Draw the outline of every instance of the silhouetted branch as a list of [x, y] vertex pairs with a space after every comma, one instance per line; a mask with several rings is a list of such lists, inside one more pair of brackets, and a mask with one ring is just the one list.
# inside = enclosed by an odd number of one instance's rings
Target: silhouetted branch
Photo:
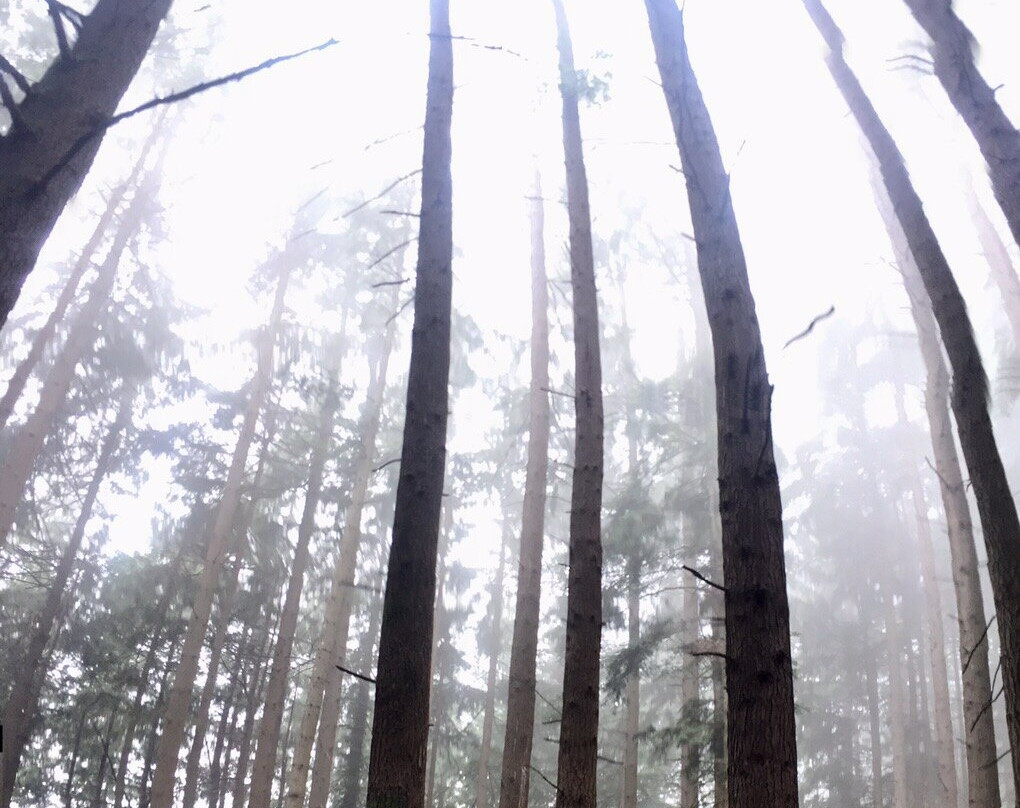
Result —
[[996, 615], [993, 615], [988, 622], [981, 636], [970, 651], [962, 669], [961, 676], [966, 673], [967, 670], [975, 652], [983, 643], [992, 624], [996, 620]]
[[540, 776], [539, 777], [555, 790], [558, 792], [558, 786], [553, 782], [543, 773], [538, 768], [531, 764], [530, 769]]
[[335, 667], [342, 672], [350, 675], [358, 679], [374, 685], [377, 683], [375, 679], [358, 673], [336, 663]]
[[815, 327], [817, 323], [833, 315], [835, 311], [835, 307], [833, 304], [828, 310], [812, 319], [807, 328], [790, 339], [783, 347], [783, 350], [793, 343], [809, 335]]
[[337, 218], [346, 218], [363, 209], [368, 205], [384, 196], [390, 191], [402, 182], [416, 175], [421, 173], [422, 169], [418, 168], [402, 176], [393, 182], [372, 198], [366, 200], [348, 211]]
[[709, 579], [697, 570], [687, 565], [682, 565], [682, 569], [690, 572], [693, 576], [712, 587], [720, 591], [725, 592], [727, 591], [725, 587]]
[[395, 463], [399, 462], [402, 458], [398, 457], [397, 458], [393, 458], [376, 467], [372, 469], [372, 473], [375, 473]]
[[19, 89], [28, 94], [30, 88], [30, 84], [26, 77], [9, 61], [0, 54], [0, 73], [5, 73], [9, 75]]

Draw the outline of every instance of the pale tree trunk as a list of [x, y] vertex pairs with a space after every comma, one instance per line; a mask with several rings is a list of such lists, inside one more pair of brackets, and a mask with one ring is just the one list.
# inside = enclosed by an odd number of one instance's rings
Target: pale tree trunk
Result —
[[733, 808], [757, 808], [765, 802], [773, 808], [797, 808], [797, 766], [789, 612], [783, 544], [782, 506], [772, 438], [771, 394], [759, 328], [726, 172], [710, 117], [688, 57], [682, 14], [674, 0], [646, 0], [653, 43], [683, 168], [696, 243], [699, 269], [713, 343], [718, 431], [718, 469], [725, 596], [726, 682], [728, 697], [728, 800]]
[[259, 336], [257, 370], [227, 476], [208, 537], [206, 558], [197, 586], [179, 663], [165, 711], [165, 721], [156, 755], [156, 767], [152, 788], [151, 801], [154, 808], [172, 808], [179, 751], [184, 741], [201, 650], [221, 572], [232, 547], [231, 534], [240, 500], [249, 450], [253, 441], [259, 416], [272, 383], [274, 345], [283, 315], [284, 301], [289, 273], [285, 263], [280, 270], [270, 322]]
[[531, 211], [531, 262], [532, 282], [531, 375], [529, 393], [529, 433], [515, 611], [508, 680], [508, 691], [500, 792], [499, 808], [526, 808], [530, 783], [530, 769], [534, 730], [536, 667], [540, 607], [542, 560], [550, 430], [549, 377], [548, 289], [545, 265], [544, 234], [544, 212], [540, 178], [536, 171]]
[[[872, 783], [872, 808], [882, 808], [884, 804], [883, 793], [883, 759], [881, 729], [881, 709], [880, 705], [876, 653], [873, 648], [867, 648], [865, 660], [865, 672], [868, 708]], [[872, 622], [863, 619], [862, 628], [866, 633]], [[866, 613], [862, 610], [862, 617]]]
[[422, 176], [422, 193], [414, 313], [405, 423], [382, 621], [368, 781], [367, 808], [423, 808], [430, 691], [433, 605], [437, 546], [445, 467], [449, 390], [452, 271], [452, 221], [451, 130], [453, 99], [453, 59], [448, 0], [430, 0], [431, 26]]
[[122, 202], [130, 189], [135, 187], [149, 153], [156, 140], [160, 128], [156, 125], [143, 147], [135, 164], [127, 178], [113, 189], [93, 232], [74, 264], [51, 313], [33, 339], [28, 353], [15, 370], [0, 401], [0, 431], [6, 426], [17, 404], [33, 371], [53, 339], [57, 328], [75, 299], [80, 282], [92, 264], [92, 260], [98, 251]]
[[108, 253], [90, 289], [89, 296], [74, 319], [65, 343], [46, 377], [35, 409], [18, 431], [0, 469], [0, 549], [7, 543], [14, 525], [15, 518], [36, 461], [74, 380], [77, 366], [98, 336], [98, 320], [110, 300], [121, 258], [131, 238], [136, 234], [141, 223], [142, 204], [156, 188], [156, 168], [136, 190], [133, 199], [124, 213]]
[[[640, 730], [640, 668], [635, 668], [627, 678], [625, 690], [625, 735], [624, 742], [622, 808], [638, 808], [638, 753], [639, 749], [638, 734]], [[628, 646], [635, 650], [641, 642], [640, 613], [641, 559], [636, 549], [627, 561]]]
[[935, 569], [935, 554], [927, 512], [927, 508], [919, 482], [915, 482], [913, 496], [920, 549], [921, 563], [929, 627], [929, 650], [931, 662], [938, 775], [936, 805], [942, 808], [956, 808], [958, 800], [958, 784], [955, 764], [953, 732], [948, 682], [947, 660], [942, 619], [941, 597]]
[[130, 422], [135, 389], [132, 385], [124, 385], [117, 414], [103, 443], [77, 519], [47, 592], [43, 607], [35, 619], [24, 655], [15, 667], [16, 675], [3, 717], [4, 743], [0, 776], [0, 807], [7, 808], [11, 803], [16, 777], [38, 707], [39, 686], [46, 675], [44, 662], [45, 652], [57, 624], [69, 581], [77, 563], [85, 532], [99, 494], [100, 486], [112, 467], [114, 456], [123, 433]]
[[[699, 783], [700, 753], [699, 744], [695, 739], [686, 738], [680, 743], [681, 775], [680, 808], [699, 808]], [[687, 726], [694, 726], [700, 717], [700, 674], [698, 658], [687, 652], [682, 662], [681, 681], [682, 719]], [[700, 637], [699, 599], [696, 585], [692, 581], [685, 587], [682, 594], [683, 634], [685, 645], [693, 646]]]
[[337, 389], [337, 381], [334, 377], [324, 400], [313, 444], [309, 475], [290, 577], [281, 616], [280, 628], [272, 659], [264, 709], [254, 761], [249, 805], [253, 808], [269, 808], [272, 784], [291, 663], [291, 657], [305, 575], [310, 553], [309, 546], [315, 527], [315, 517], [319, 502], [326, 462], [331, 453], [334, 422], [340, 401]]
[[238, 761], [233, 784], [231, 808], [244, 808], [247, 791], [246, 785], [251, 747], [255, 733], [255, 723], [258, 707], [262, 700], [264, 689], [269, 671], [269, 651], [274, 640], [275, 628], [268, 628], [269, 619], [267, 614], [267, 629], [263, 651], [260, 655], [252, 674], [246, 707], [245, 718], [242, 728], [241, 740], [238, 751]]
[[728, 808], [728, 795], [726, 749], [726, 697], [723, 660], [714, 656], [711, 661], [711, 671], [713, 694], [712, 736], [711, 743], [713, 760], [714, 808]]
[[992, 277], [1001, 294], [1004, 309], [1012, 332], [1014, 347], [1020, 351], [1020, 281], [1006, 246], [991, 218], [980, 202], [976, 193], [968, 177], [965, 198], [983, 252], [990, 269]]
[[139, 67], [173, 0], [136, 0], [128, 4], [117, 0], [99, 0], [85, 19], [72, 46], [61, 40], [61, 54], [35, 85], [22, 84], [26, 97], [11, 110], [12, 126], [0, 140], [0, 327], [4, 324], [41, 249], [68, 200], [75, 194], [91, 166], [105, 134], [103, 124], [112, 116]]
[[[151, 781], [160, 726], [160, 717], [174, 668], [174, 660], [175, 654], [168, 650], [167, 655], [167, 661], [163, 668], [160, 678], [160, 682], [152, 708], [154, 718], [148, 735], [143, 762], [143, 769], [139, 789], [139, 808], [150, 808], [151, 800]], [[168, 646], [169, 650], [175, 648], [182, 635], [183, 631], [178, 628]]]
[[[1020, 750], [1020, 521], [995, 438], [989, 411], [987, 381], [965, 303], [907, 171], [901, 153], [842, 56], [843, 35], [818, 0], [805, 0], [808, 10], [831, 49], [826, 63], [878, 161], [884, 184], [927, 293], [953, 373], [951, 403], [982, 524], [999, 630], [1007, 724], [1012, 748]], [[1020, 755], [1013, 755], [1014, 782], [1020, 786]], [[1020, 181], [1013, 183], [1014, 193]]]
[[994, 193], [1005, 215], [1015, 239], [1020, 245], [1020, 134], [1001, 107], [995, 96], [996, 89], [989, 86], [978, 69], [975, 59], [975, 45], [973, 36], [956, 14], [951, 0], [905, 0], [916, 20], [933, 40], [934, 73], [946, 91], [951, 102], [971, 131], [986, 162]]
[[504, 508], [504, 526], [497, 570], [492, 586], [490, 606], [493, 623], [489, 639], [490, 649], [482, 733], [475, 787], [475, 808], [486, 808], [489, 804], [488, 794], [489, 768], [495, 712], [496, 683], [500, 650], [502, 643], [502, 622], [506, 552], [508, 526]]
[[598, 311], [587, 182], [580, 125], [578, 88], [568, 24], [561, 0], [553, 0], [556, 22], [569, 226], [569, 246], [573, 300], [575, 437], [569, 533], [569, 560], [562, 713], [558, 751], [556, 808], [594, 808], [596, 802], [601, 635], [602, 631], [602, 560], [601, 519], [604, 429]]
[[371, 380], [359, 426], [360, 442], [340, 546], [333, 572], [330, 590], [316, 644], [316, 653], [307, 687], [288, 779], [287, 808], [303, 808], [305, 799], [313, 746], [317, 746], [312, 787], [316, 800], [310, 799], [310, 806], [324, 806], [331, 778], [339, 709], [341, 673], [335, 666], [344, 662], [353, 602], [353, 587], [361, 535], [362, 515], [374, 461], [390, 359], [395, 341], [395, 321], [391, 321], [387, 327]]
[[908, 766], [906, 720], [906, 696], [904, 690], [905, 677], [899, 621], [892, 592], [887, 589], [884, 598], [886, 607], [885, 624], [886, 649], [889, 665], [889, 703], [888, 710], [892, 749], [894, 797], [893, 808], [908, 808]]
[[101, 737], [101, 752], [99, 764], [99, 770], [92, 780], [94, 784], [94, 791], [91, 803], [92, 808], [100, 808], [105, 803], [103, 798], [109, 761], [109, 751], [113, 726], [117, 711], [112, 709]]
[[[368, 715], [371, 693], [367, 682], [356, 681], [351, 686], [357, 689], [352, 708], [352, 727], [349, 744], [350, 750], [346, 763], [343, 787], [341, 791], [340, 808], [356, 808], [361, 804], [363, 797], [362, 785], [364, 774], [364, 749], [368, 731]], [[370, 670], [373, 661], [376, 641], [381, 617], [381, 603], [373, 603], [370, 614], [368, 630], [361, 640], [359, 659], [360, 671]]]
[[216, 738], [210, 764], [207, 804], [210, 808], [214, 808], [218, 805], [222, 789], [223, 771], [224, 767], [223, 756], [227, 748], [227, 736], [236, 726], [238, 707], [237, 703], [238, 691], [243, 685], [245, 667], [242, 659], [250, 653], [250, 643], [252, 632], [252, 625], [246, 621], [247, 627], [239, 641], [235, 658], [235, 666], [231, 675], [227, 693], [223, 701], [216, 732]]

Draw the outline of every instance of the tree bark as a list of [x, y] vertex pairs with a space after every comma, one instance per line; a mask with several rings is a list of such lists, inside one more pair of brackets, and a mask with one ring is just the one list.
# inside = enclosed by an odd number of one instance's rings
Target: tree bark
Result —
[[271, 386], [274, 345], [283, 315], [284, 301], [289, 275], [287, 264], [283, 264], [278, 278], [274, 302], [269, 324], [259, 336], [257, 368], [240, 432], [233, 453], [232, 460], [208, 538], [206, 557], [196, 591], [179, 664], [167, 703], [164, 728], [159, 740], [151, 798], [153, 808], [172, 808], [178, 756], [183, 743], [200, 655], [214, 597], [225, 561], [231, 550], [231, 531], [239, 504], [246, 463], [260, 413]]
[[[699, 744], [695, 738], [685, 737], [680, 746], [681, 770], [680, 808], [699, 808], [699, 781], [700, 753]], [[700, 720], [700, 675], [698, 658], [686, 653], [682, 661], [681, 681], [682, 719], [688, 727], [695, 727]], [[683, 632], [685, 643], [694, 643], [700, 636], [700, 623], [698, 595], [696, 585], [692, 582], [685, 587], [682, 594]]]
[[315, 515], [319, 504], [326, 461], [331, 454], [333, 431], [336, 413], [340, 402], [334, 378], [323, 404], [318, 427], [314, 439], [309, 475], [290, 578], [281, 615], [280, 628], [273, 654], [262, 721], [254, 759], [249, 805], [253, 808], [268, 808], [270, 800], [285, 699], [293, 646], [305, 573], [309, 559], [309, 545], [315, 529]]
[[992, 277], [1001, 294], [1004, 309], [1011, 328], [1014, 347], [1020, 352], [1020, 279], [1010, 257], [1007, 247], [987, 212], [979, 200], [977, 195], [968, 177], [965, 198], [982, 250], [990, 268]]
[[8, 133], [0, 138], [0, 327], [4, 324], [43, 245], [67, 202], [77, 191], [90, 168], [105, 135], [104, 123], [111, 118], [150, 46], [173, 0], [137, 0], [128, 4], [117, 0], [100, 0], [84, 20], [73, 47], [58, 57], [12, 112], [13, 121]]
[[934, 73], [946, 91], [951, 102], [971, 131], [986, 162], [994, 193], [1005, 215], [1015, 239], [1020, 245], [1020, 135], [995, 98], [995, 89], [989, 86], [978, 69], [975, 60], [975, 42], [971, 33], [955, 13], [951, 0], [905, 0], [914, 17], [933, 41]]
[[[883, 759], [881, 729], [881, 710], [879, 694], [877, 665], [874, 648], [868, 648], [865, 658], [865, 673], [869, 720], [871, 771], [872, 771], [872, 788], [871, 792], [873, 808], [882, 808], [884, 804], [883, 791]], [[872, 624], [867, 620], [862, 620], [862, 630], [866, 633]], [[862, 619], [865, 613], [862, 609]]]
[[[640, 730], [640, 670], [636, 668], [628, 677], [625, 690], [626, 713], [623, 764], [623, 777], [622, 808], [638, 808], [638, 755], [639, 747], [638, 734]], [[631, 649], [637, 648], [641, 640], [640, 614], [641, 560], [636, 549], [628, 560], [627, 567], [628, 644]]]
[[444, 475], [447, 422], [451, 316], [452, 210], [451, 129], [453, 99], [453, 61], [448, 0], [431, 0], [431, 34], [422, 176], [422, 198], [411, 354], [404, 433], [382, 622], [368, 782], [367, 808], [423, 808], [430, 690], [433, 604], [437, 545]]
[[[995, 439], [988, 404], [988, 383], [964, 301], [895, 143], [842, 56], [842, 34], [818, 0], [805, 0], [805, 4], [831, 50], [826, 63], [878, 161], [884, 184], [932, 306], [953, 373], [951, 403], [982, 524], [999, 630], [1007, 724], [1012, 748], [1020, 749], [1020, 520]], [[1014, 782], [1020, 787], [1020, 755], [1013, 755]]]
[[[370, 705], [370, 692], [368, 683], [360, 681], [352, 682], [352, 687], [356, 689], [352, 710], [352, 727], [349, 746], [350, 750], [347, 760], [344, 776], [344, 785], [341, 791], [340, 808], [357, 808], [363, 800], [362, 784], [364, 775], [364, 762], [365, 743], [368, 733], [368, 712]], [[368, 630], [362, 638], [359, 656], [360, 670], [369, 670], [372, 665], [381, 616], [381, 603], [371, 606]]]
[[529, 432], [514, 624], [510, 660], [499, 808], [521, 808], [527, 804], [529, 792], [535, 709], [536, 666], [540, 609], [542, 561], [550, 430], [549, 373], [548, 289], [545, 264], [544, 233], [544, 213], [540, 175], [536, 172], [531, 211], [531, 262], [532, 284], [531, 373], [529, 393]]
[[726, 675], [728, 702], [728, 800], [733, 808], [768, 805], [778, 808], [794, 808], [797, 804], [797, 765], [789, 620], [783, 542], [782, 508], [771, 430], [771, 389], [737, 224], [716, 136], [685, 47], [683, 16], [673, 0], [646, 0], [655, 52], [685, 176], [697, 248], [698, 264], [713, 342], [718, 430], [718, 465], [725, 593]]
[[568, 24], [561, 0], [553, 0], [556, 19], [569, 226], [569, 246], [573, 300], [575, 439], [569, 534], [569, 561], [562, 714], [559, 739], [556, 808], [594, 808], [596, 801], [600, 661], [602, 622], [602, 563], [601, 518], [604, 428], [598, 310], [591, 231], [591, 218], [579, 115], [578, 85]]
[[906, 749], [907, 741], [906, 722], [906, 697], [904, 692], [905, 674], [902, 656], [902, 644], [899, 627], [899, 620], [891, 590], [885, 593], [886, 650], [889, 663], [889, 724], [891, 732], [891, 740], [893, 764], [894, 808], [908, 808], [908, 757]]
[[101, 484], [112, 467], [113, 459], [123, 433], [130, 421], [135, 387], [124, 385], [116, 417], [103, 443], [76, 522], [57, 567], [42, 609], [36, 617], [27, 648], [21, 662], [15, 667], [16, 677], [4, 712], [3, 723], [5, 745], [2, 758], [3, 771], [1, 776], [0, 807], [7, 808], [11, 803], [16, 777], [37, 709], [39, 689], [35, 684], [45, 678], [44, 655], [57, 623], [68, 583], [77, 563], [86, 528], [98, 497]]
[[243, 685], [245, 667], [243, 663], [244, 657], [251, 653], [250, 649], [252, 630], [252, 624], [246, 621], [246, 628], [239, 641], [235, 656], [235, 662], [226, 696], [223, 702], [216, 733], [216, 740], [211, 758], [207, 802], [208, 808], [217, 808], [222, 790], [224, 766], [223, 756], [225, 752], [230, 753], [227, 744], [227, 736], [236, 726], [238, 710], [238, 691]]

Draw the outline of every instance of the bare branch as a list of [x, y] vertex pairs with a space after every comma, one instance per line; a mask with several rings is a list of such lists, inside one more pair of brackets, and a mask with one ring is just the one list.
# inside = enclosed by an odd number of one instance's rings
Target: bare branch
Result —
[[696, 578], [710, 586], [720, 591], [725, 592], [727, 591], [725, 587], [709, 579], [697, 570], [687, 565], [682, 565], [681, 568], [691, 573]]
[[421, 173], [422, 169], [418, 168], [398, 178], [376, 195], [358, 205], [337, 217], [337, 219], [342, 218], [346, 218], [363, 209], [373, 202], [383, 197], [401, 183], [414, 176]]
[[377, 681], [375, 679], [358, 673], [336, 663], [335, 667], [342, 672], [350, 675], [358, 679], [374, 685]]

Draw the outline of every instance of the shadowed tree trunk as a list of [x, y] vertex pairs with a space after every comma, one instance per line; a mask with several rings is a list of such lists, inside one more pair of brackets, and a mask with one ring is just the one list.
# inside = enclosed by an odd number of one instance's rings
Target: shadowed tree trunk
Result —
[[[953, 374], [951, 403], [966, 464], [977, 502], [987, 550], [989, 571], [998, 621], [1007, 724], [1012, 749], [1020, 749], [1020, 520], [997, 446], [989, 411], [987, 380], [964, 300], [909, 176], [901, 153], [842, 55], [843, 35], [818, 0], [803, 0], [829, 47], [828, 67], [878, 162], [885, 187], [930, 301]], [[1013, 755], [1014, 782], [1020, 786], [1020, 755]], [[1014, 194], [1020, 182], [1013, 182]]]
[[974, 37], [955, 13], [951, 0], [905, 0], [914, 17], [933, 41], [934, 73], [946, 91], [950, 100], [973, 134], [987, 165], [994, 193], [1005, 215], [1015, 239], [1020, 245], [1020, 135], [996, 99], [995, 90], [985, 80], [976, 66]]
[[453, 97], [453, 59], [448, 0], [430, 0], [431, 24], [422, 178], [422, 197], [413, 327], [405, 425], [383, 611], [368, 782], [367, 808], [423, 808], [430, 690], [433, 606], [435, 591], [436, 554], [445, 467], [451, 322], [452, 203], [451, 132]]
[[17, 774], [38, 706], [39, 684], [45, 676], [44, 655], [58, 620], [68, 583], [77, 563], [86, 528], [98, 497], [101, 484], [109, 472], [123, 432], [130, 422], [135, 389], [132, 385], [124, 385], [117, 415], [103, 443], [77, 519], [47, 592], [43, 607], [36, 617], [25, 654], [15, 669], [16, 675], [3, 717], [4, 743], [1, 774], [3, 788], [0, 792], [0, 807], [7, 808], [11, 803]]
[[603, 470], [603, 410], [598, 311], [587, 182], [579, 117], [578, 79], [574, 64], [569, 28], [561, 0], [554, 0], [557, 36], [569, 227], [569, 248], [573, 299], [575, 440], [569, 532], [569, 560], [562, 714], [558, 752], [556, 808], [594, 808], [596, 801], [600, 661], [602, 622], [602, 564], [601, 513]]
[[536, 665], [540, 608], [542, 560], [550, 428], [549, 375], [548, 291], [545, 264], [544, 235], [544, 214], [540, 176], [536, 173], [531, 209], [531, 262], [532, 284], [531, 375], [529, 394], [529, 433], [515, 611], [508, 680], [507, 715], [504, 739], [499, 808], [519, 808], [527, 803], [530, 781], [530, 767], [534, 730]]
[[[340, 808], [358, 808], [363, 798], [362, 784], [364, 775], [364, 749], [368, 731], [368, 712], [371, 705], [369, 683], [358, 680], [353, 682], [351, 686], [356, 689], [352, 710], [352, 728], [350, 738], [350, 750], [347, 758], [340, 801]], [[359, 670], [363, 671], [371, 669], [381, 616], [381, 603], [372, 602], [368, 630], [362, 638], [359, 653]]]
[[48, 235], [69, 199], [75, 194], [90, 168], [103, 139], [102, 123], [112, 116], [139, 67], [173, 0], [100, 0], [83, 20], [74, 45], [68, 45], [62, 19], [56, 21], [62, 51], [39, 82], [30, 86], [23, 82], [24, 99], [11, 110], [12, 126], [0, 140], [0, 327], [5, 323]]
[[728, 800], [733, 808], [756, 808], [764, 803], [776, 808], [797, 807], [797, 765], [789, 620], [783, 540], [782, 509], [771, 431], [771, 391], [739, 233], [716, 135], [687, 54], [682, 14], [673, 0], [645, 0], [656, 56], [684, 172], [696, 243], [699, 269], [713, 343], [718, 431], [718, 466], [725, 594], [726, 679], [728, 702]]
[[288, 265], [283, 263], [279, 272], [273, 307], [268, 326], [259, 334], [257, 368], [250, 392], [242, 424], [233, 453], [231, 463], [208, 538], [206, 558], [196, 590], [180, 660], [166, 706], [164, 727], [159, 740], [151, 798], [153, 808], [172, 808], [178, 757], [185, 735], [199, 659], [214, 597], [224, 565], [232, 547], [231, 534], [239, 504], [247, 460], [261, 410], [272, 383], [274, 345], [283, 315], [285, 294], [289, 277]]

